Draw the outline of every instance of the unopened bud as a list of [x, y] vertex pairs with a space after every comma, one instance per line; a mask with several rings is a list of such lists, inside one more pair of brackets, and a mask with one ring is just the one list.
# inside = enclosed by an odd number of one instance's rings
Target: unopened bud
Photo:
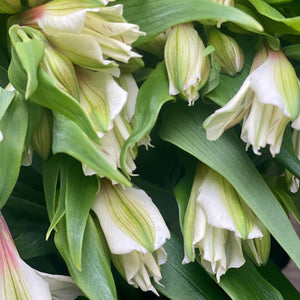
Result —
[[231, 76], [235, 76], [239, 72], [242, 70], [244, 63], [244, 57], [243, 52], [241, 48], [235, 40], [231, 37], [222, 33], [217, 29], [211, 29], [209, 32], [208, 44], [214, 46], [215, 50], [215, 60], [221, 67], [222, 72]]
[[175, 95], [180, 94], [191, 106], [199, 97], [198, 90], [205, 84], [208, 78], [210, 67], [209, 61], [207, 56], [203, 56], [203, 54], [205, 47], [196, 30], [192, 26], [192, 24], [178, 24], [172, 28], [167, 39], [165, 50], [165, 61], [169, 79], [169, 91], [170, 95]]
[[261, 265], [265, 265], [267, 262], [269, 257], [271, 242], [270, 235], [266, 228], [262, 225], [261, 224], [260, 228], [263, 234], [263, 238], [256, 238], [252, 239], [242, 240], [242, 245], [243, 249], [251, 259], [253, 262], [259, 266]]
[[0, 3], [0, 14], [15, 14], [21, 11], [22, 7], [20, 0], [1, 0]]
[[35, 151], [45, 160], [47, 159], [51, 150], [52, 144], [52, 125], [53, 123], [52, 114], [50, 110], [44, 108], [43, 107], [41, 120], [33, 135], [31, 140], [31, 144], [34, 150]]

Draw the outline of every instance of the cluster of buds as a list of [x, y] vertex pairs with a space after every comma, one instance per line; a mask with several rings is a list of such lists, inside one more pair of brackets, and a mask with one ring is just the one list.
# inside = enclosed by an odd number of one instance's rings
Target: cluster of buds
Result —
[[195, 260], [195, 248], [199, 249], [201, 257], [201, 263], [208, 272], [216, 275], [218, 282], [220, 278], [230, 268], [238, 268], [243, 265], [245, 261], [242, 249], [242, 245], [249, 256], [258, 264], [264, 264], [268, 259], [270, 247], [270, 237], [267, 231], [228, 181], [215, 171], [203, 164], [199, 164], [195, 176], [184, 220], [183, 229], [185, 255], [183, 263], [188, 263]]
[[[169, 94], [174, 96], [178, 94], [191, 105], [199, 98], [199, 90], [207, 83], [210, 73], [211, 65], [209, 57], [205, 51], [205, 47], [198, 33], [193, 27], [191, 23], [187, 24], [179, 24], [175, 26], [168, 32], [165, 47], [165, 60], [169, 81]], [[213, 63], [219, 64], [223, 73], [234, 76], [241, 71], [244, 65], [244, 58], [243, 51], [235, 40], [231, 37], [223, 33], [218, 29], [212, 26], [208, 26], [206, 31], [208, 35], [208, 45], [213, 47]]]
[[237, 124], [243, 119], [241, 138], [247, 144], [247, 148], [251, 145], [255, 154], [260, 155], [260, 148], [270, 144], [270, 151], [273, 157], [280, 152], [281, 145], [285, 128], [289, 121], [295, 121], [293, 125], [295, 129], [300, 129], [299, 124], [295, 120], [299, 114], [299, 85], [295, 70], [282, 51], [275, 51], [266, 47], [262, 47], [255, 56], [251, 71], [238, 92], [226, 105], [216, 111], [205, 121], [204, 126], [209, 140], [215, 140], [222, 135], [225, 130]]

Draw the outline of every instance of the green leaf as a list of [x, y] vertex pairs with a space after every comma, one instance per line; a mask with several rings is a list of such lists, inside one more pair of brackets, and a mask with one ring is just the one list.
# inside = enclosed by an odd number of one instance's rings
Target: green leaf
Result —
[[238, 300], [242, 299], [249, 300], [256, 300], [267, 299], [274, 300], [278, 299], [282, 300], [284, 299], [279, 291], [275, 288], [258, 272], [254, 266], [250, 261], [246, 261], [246, 262], [242, 267], [234, 269], [229, 269], [226, 274], [222, 276], [219, 284], [233, 300]]
[[291, 214], [296, 218], [299, 224], [300, 222], [300, 212], [298, 211], [296, 206], [291, 197], [283, 190], [279, 188], [274, 190], [274, 193], [281, 202], [283, 206], [287, 211], [287, 212]]
[[166, 263], [162, 265], [161, 269], [162, 279], [160, 282], [163, 286], [154, 283], [155, 288], [161, 293], [173, 300], [191, 299], [208, 300], [228, 299], [222, 291], [199, 265], [195, 263], [184, 265], [181, 262], [183, 258], [184, 252], [182, 244], [176, 236], [172, 235], [171, 239], [167, 241], [164, 247], [168, 255], [168, 259]]
[[25, 95], [25, 99], [28, 99], [34, 92], [38, 86], [37, 71], [39, 64], [43, 57], [45, 48], [42, 42], [36, 40], [32, 40], [27, 42], [21, 43], [20, 42], [15, 44], [15, 49], [18, 56], [27, 75], [27, 82]]
[[66, 228], [64, 222], [60, 222], [55, 235], [55, 243], [59, 251], [66, 263], [69, 271], [72, 277], [81, 290], [84, 292], [89, 299], [98, 300], [106, 300], [117, 299], [117, 295], [109, 263], [106, 257], [104, 248], [102, 244], [95, 224], [92, 218], [89, 216], [87, 223], [83, 240], [82, 257], [81, 272], [77, 269], [72, 260], [67, 240]]
[[46, 202], [47, 209], [50, 221], [52, 221], [56, 210], [56, 193], [58, 185], [57, 184], [59, 177], [60, 168], [61, 164], [61, 160], [63, 160], [64, 156], [62, 155], [56, 155], [43, 162], [42, 169], [43, 167], [43, 185]]
[[194, 179], [195, 172], [197, 164], [197, 160], [196, 162], [194, 158], [188, 157], [186, 158], [185, 159], [185, 170], [186, 172], [184, 177], [179, 181], [174, 190], [174, 194], [176, 199], [179, 211], [179, 218], [180, 222], [181, 230], [183, 230], [183, 227], [185, 215], [186, 210], [190, 196], [191, 191]]
[[287, 278], [286, 278], [278, 267], [270, 260], [269, 261], [266, 266], [261, 267], [257, 267], [258, 272], [265, 278], [274, 286], [278, 289], [284, 298], [284, 299], [288, 299], [299, 300], [300, 298], [300, 294]]
[[98, 175], [107, 177], [118, 182], [129, 186], [130, 182], [117, 170], [114, 169], [105, 158], [98, 149], [81, 129], [72, 121], [67, 119], [60, 114], [54, 113], [53, 140], [53, 144], [52, 149], [54, 154], [59, 153], [66, 153], [80, 161], [86, 164], [98, 173]]
[[128, 149], [132, 144], [137, 142], [143, 138], [146, 134], [150, 132], [154, 125], [157, 119], [160, 110], [163, 104], [170, 100], [174, 100], [175, 98], [169, 95], [169, 86], [166, 68], [164, 62], [160, 62], [157, 66], [155, 70], [151, 73], [140, 89], [137, 97], [136, 108], [135, 106], [134, 126], [132, 132], [130, 136], [125, 142], [122, 149], [121, 153], [120, 160], [122, 170], [126, 175], [126, 157]]
[[[57, 202], [56, 200], [54, 204], [55, 206], [55, 211], [46, 235], [46, 239], [48, 239], [51, 233], [64, 216], [66, 211], [65, 205], [66, 199], [67, 188], [66, 181], [66, 176], [67, 160], [63, 160], [65, 161], [61, 161], [59, 177], [60, 181], [60, 188], [57, 192], [55, 196], [58, 195], [57, 198]], [[46, 200], [47, 202], [47, 197]]]
[[27, 105], [22, 97], [19, 95], [11, 102], [0, 122], [0, 129], [4, 138], [0, 143], [0, 156], [1, 160], [0, 177], [0, 209], [2, 208], [8, 199], [17, 181], [22, 161], [22, 157], [26, 135], [28, 122], [28, 110]]
[[[99, 138], [89, 118], [80, 105], [72, 96], [59, 89], [48, 75], [43, 71], [41, 67], [38, 67], [37, 74], [38, 85], [29, 99], [39, 105], [40, 105], [60, 113], [76, 123], [88, 136], [90, 138], [97, 143], [99, 143]], [[10, 81], [13, 85], [20, 93], [25, 94], [26, 90], [27, 75], [16, 53], [14, 47], [12, 50], [12, 59], [8, 70], [8, 74]]]
[[280, 12], [264, 1], [260, 0], [248, 0], [255, 8], [260, 14], [267, 17], [272, 20], [278, 22], [283, 24], [281, 25], [286, 25], [289, 27], [282, 27], [283, 33], [288, 33], [299, 34], [300, 32], [300, 18], [299, 16], [290, 18], [285, 18]]
[[[267, 186], [247, 155], [242, 145], [233, 130], [226, 131], [217, 141], [212, 142], [207, 140], [205, 132], [201, 125], [210, 112], [207, 107], [200, 103], [194, 107], [187, 107], [185, 104], [179, 104], [166, 107], [161, 117], [162, 122], [159, 131], [161, 138], [176, 145], [180, 148], [194, 156], [215, 170], [227, 179], [279, 243], [286, 251], [300, 268], [300, 241], [284, 211], [273, 194]], [[280, 226], [278, 226], [278, 220], [280, 220]]]
[[248, 29], [255, 32], [264, 30], [263, 29], [260, 24], [250, 16], [235, 8], [218, 4], [208, 0], [185, 0], [184, 3], [180, 0], [144, 0], [141, 5], [141, 0], [123, 0], [118, 2], [124, 5], [124, 17], [131, 23], [137, 24], [140, 26], [140, 30], [146, 32], [146, 36], [141, 36], [134, 45], [142, 44], [151, 39], [172, 26], [176, 24], [194, 21], [200, 21], [209, 19], [220, 20], [224, 22], [229, 21], [233, 22], [239, 25], [243, 25]]
[[300, 178], [300, 163], [299, 159], [295, 156], [295, 152], [293, 148], [290, 129], [289, 131], [288, 127], [285, 132], [282, 144], [280, 151], [280, 153], [275, 156], [275, 159], [279, 162], [288, 170], [298, 178]]
[[80, 272], [81, 268], [82, 244], [87, 220], [89, 215], [89, 212], [98, 190], [98, 181], [96, 176], [84, 176], [81, 165], [79, 162], [69, 159], [66, 175], [66, 194], [65, 203], [67, 236], [71, 257], [75, 265]]
[[290, 45], [283, 48], [283, 50], [285, 54], [288, 58], [294, 59], [298, 61], [300, 61], [300, 44], [296, 44], [294, 45]]
[[16, 94], [15, 91], [8, 91], [0, 87], [0, 121], [8, 108], [10, 104], [14, 98]]

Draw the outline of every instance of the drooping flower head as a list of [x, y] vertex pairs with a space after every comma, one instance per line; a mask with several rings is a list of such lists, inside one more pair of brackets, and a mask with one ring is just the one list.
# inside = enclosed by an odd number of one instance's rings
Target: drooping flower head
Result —
[[92, 207], [98, 217], [112, 255], [112, 259], [120, 273], [127, 279], [128, 283], [140, 288], [144, 291], [150, 290], [157, 294], [149, 278], [153, 277], [155, 282], [159, 283], [161, 275], [158, 267], [166, 261], [166, 253], [163, 248], [166, 239], [170, 238], [170, 233], [159, 211], [150, 198], [143, 190], [131, 187], [123, 187], [118, 184], [113, 185], [109, 180], [102, 180], [100, 192], [98, 194]]
[[[223, 274], [230, 268], [237, 268], [243, 265], [245, 261], [242, 250], [242, 240], [254, 240], [263, 238], [262, 230], [263, 226], [257, 219], [253, 213], [228, 181], [216, 172], [203, 164], [199, 164], [195, 176], [185, 216], [183, 229], [185, 256], [183, 263], [187, 263], [194, 260], [196, 255], [195, 250], [199, 249], [202, 264], [207, 271], [216, 275], [218, 282]], [[269, 252], [266, 245], [266, 252]]]
[[255, 154], [260, 155], [260, 148], [270, 145], [270, 151], [273, 157], [279, 153], [285, 128], [289, 121], [294, 121], [297, 117], [299, 113], [299, 91], [298, 82], [294, 68], [287, 59], [282, 51], [276, 51], [263, 47], [257, 54], [254, 60], [251, 71], [238, 92], [228, 103], [205, 120], [204, 125], [209, 140], [216, 140], [227, 129], [235, 125], [243, 120], [241, 136], [242, 140], [247, 143], [247, 148], [251, 145]]

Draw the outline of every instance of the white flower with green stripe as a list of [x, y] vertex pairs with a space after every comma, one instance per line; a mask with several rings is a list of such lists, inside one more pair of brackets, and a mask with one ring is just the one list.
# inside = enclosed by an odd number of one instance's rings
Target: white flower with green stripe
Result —
[[159, 211], [150, 198], [143, 190], [132, 187], [124, 187], [118, 184], [114, 185], [108, 180], [102, 179], [100, 191], [96, 198], [92, 208], [98, 217], [109, 247], [112, 254], [112, 258], [119, 272], [127, 279], [128, 283], [136, 287], [140, 287], [144, 291], [150, 290], [157, 293], [151, 282], [150, 277], [153, 277], [155, 282], [159, 283], [161, 276], [159, 269], [159, 265], [163, 264], [166, 260], [166, 253], [162, 247], [170, 235], [169, 231]]
[[[209, 272], [216, 275], [218, 282], [220, 278], [230, 268], [237, 268], [243, 265], [245, 261], [242, 250], [242, 240], [259, 240], [263, 238], [263, 230], [268, 237], [268, 232], [264, 231], [264, 227], [258, 220], [250, 209], [244, 202], [239, 195], [228, 181], [214, 170], [204, 165], [199, 163], [195, 176], [191, 192], [184, 219], [183, 230], [185, 255], [183, 263], [188, 263], [195, 260], [195, 249], [199, 249], [201, 257], [201, 262], [205, 269]], [[256, 257], [260, 256], [262, 263], [266, 261], [265, 255], [268, 257], [270, 243], [265, 243], [263, 251], [256, 251]], [[256, 250], [255, 245], [248, 252]]]
[[221, 108], [217, 110], [204, 122], [208, 140], [215, 140], [219, 138], [225, 130], [235, 125], [243, 120], [241, 138], [247, 145], [247, 149], [251, 144], [254, 153], [260, 156], [260, 149], [270, 144], [270, 151], [273, 157], [280, 152], [283, 135], [285, 128], [289, 121], [293, 121], [299, 116], [299, 89], [297, 77], [293, 67], [282, 51], [276, 51], [263, 47], [256, 55], [252, 67], [252, 71], [246, 79], [235, 96], [225, 105]]

